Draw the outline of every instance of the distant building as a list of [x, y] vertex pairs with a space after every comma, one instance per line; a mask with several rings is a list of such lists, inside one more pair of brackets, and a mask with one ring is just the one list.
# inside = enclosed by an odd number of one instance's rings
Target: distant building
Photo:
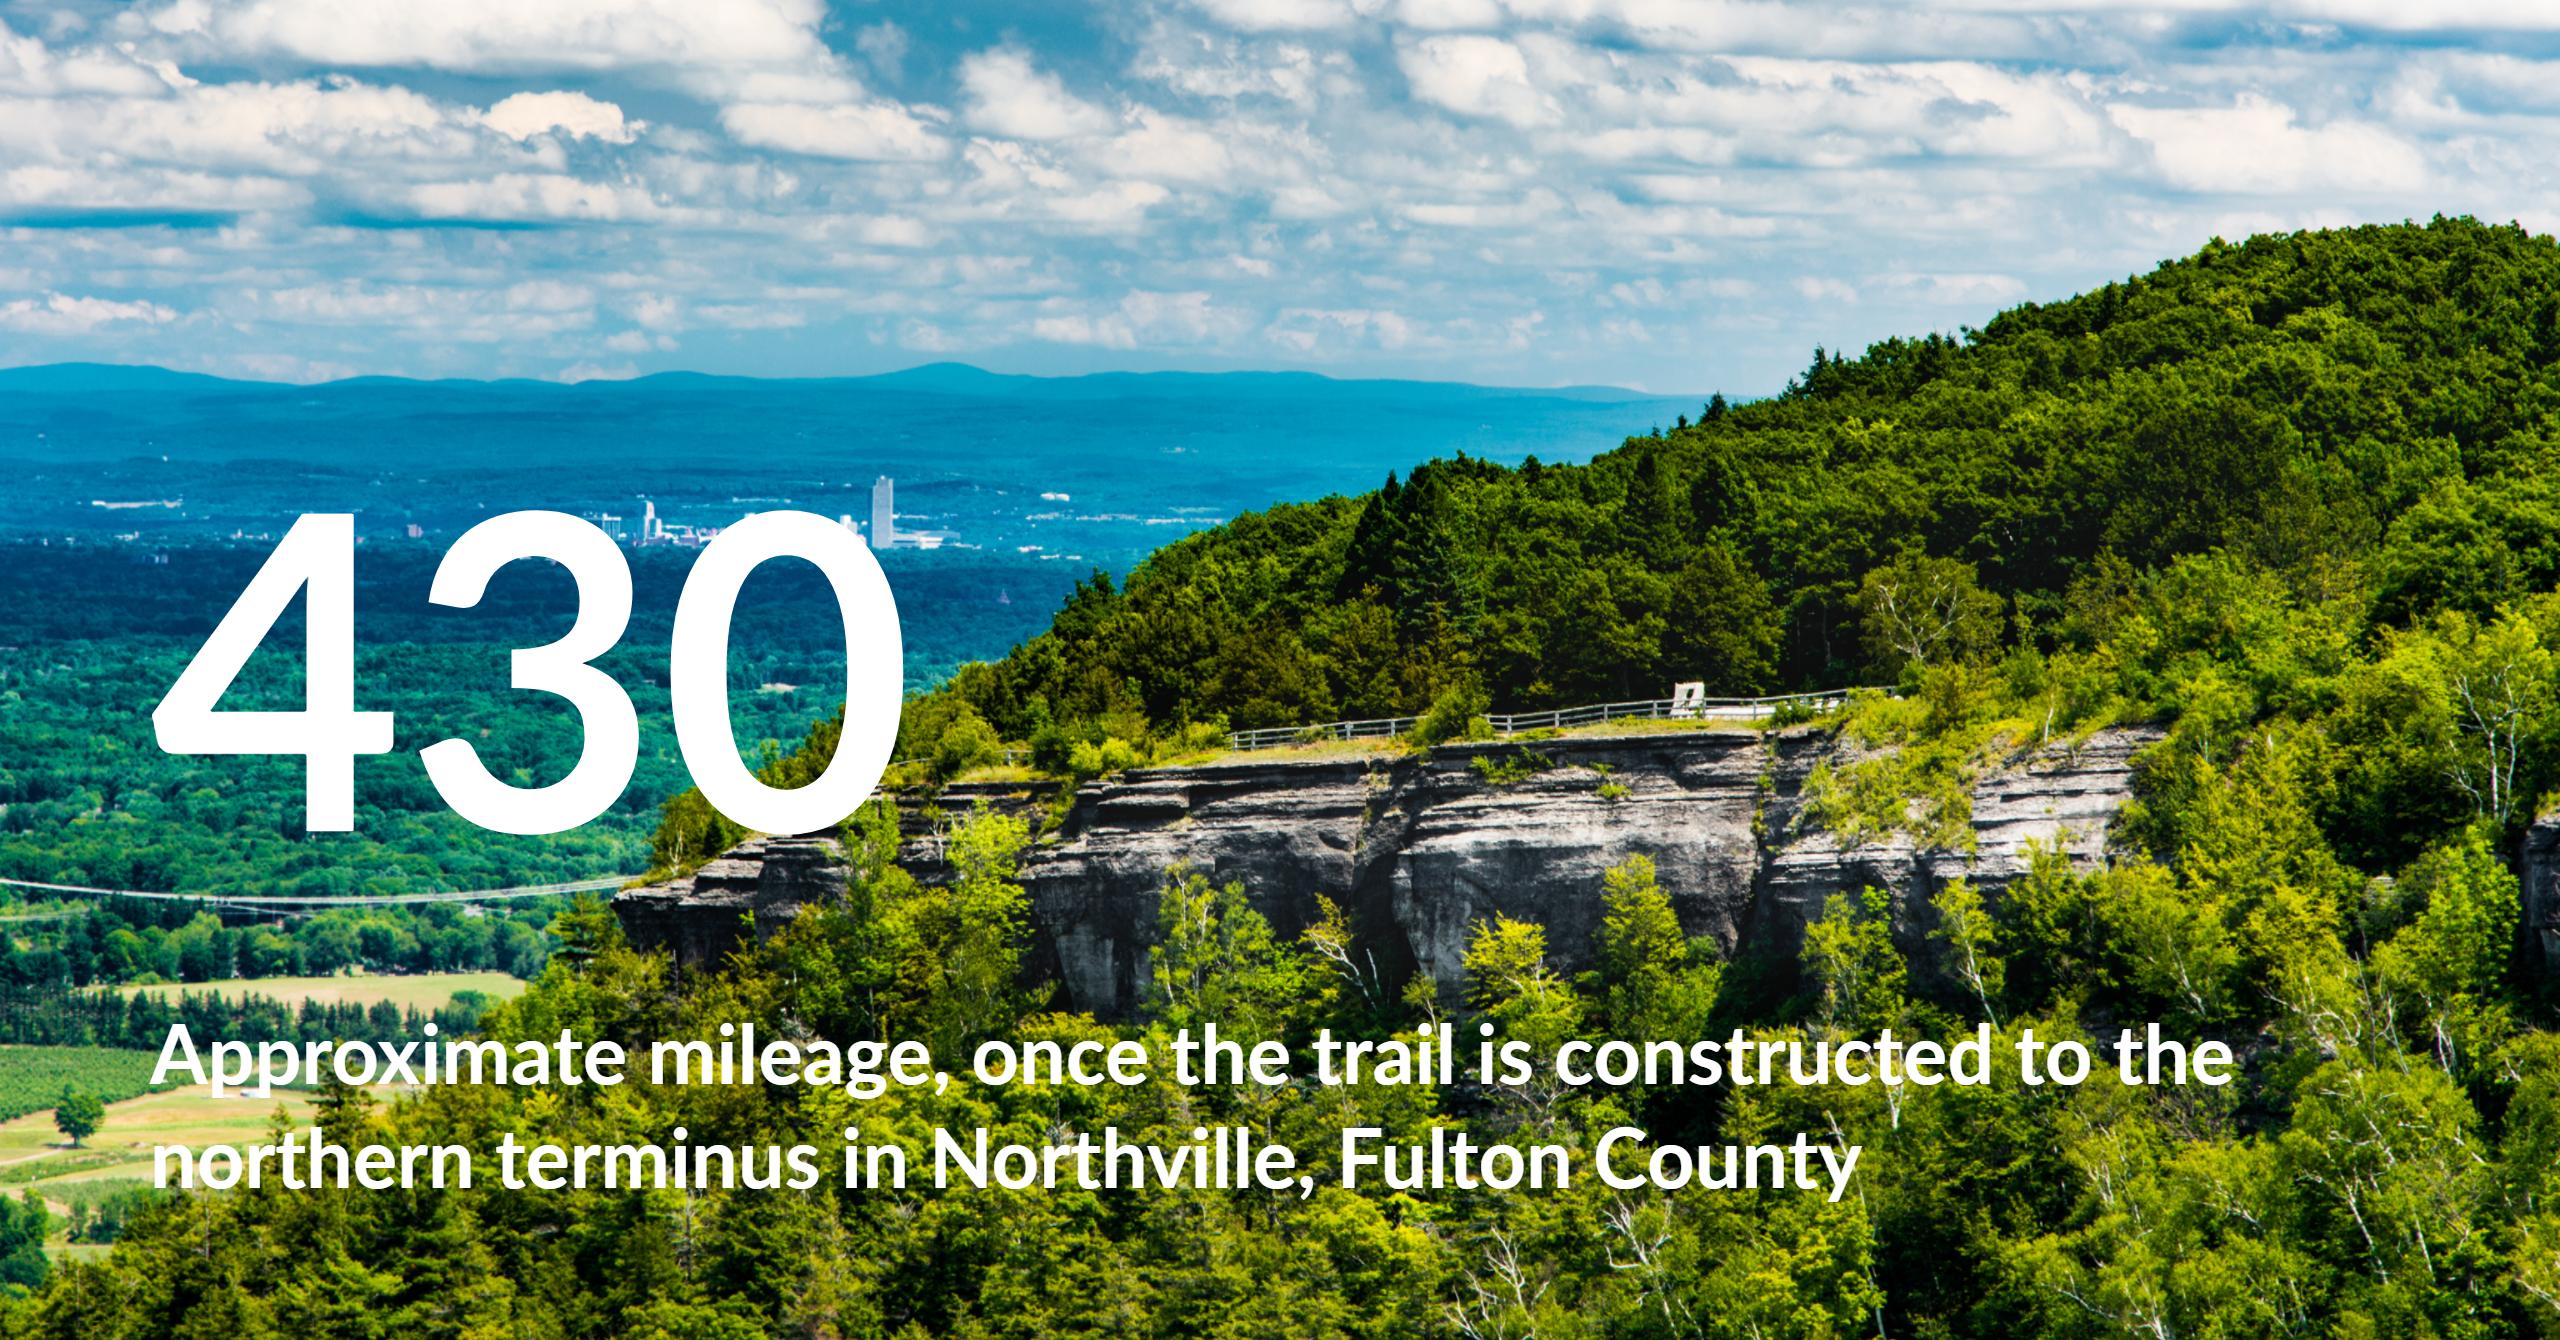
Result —
[[876, 479], [872, 492], [871, 542], [874, 548], [887, 549], [896, 547], [898, 542], [894, 506], [894, 479], [884, 475]]
[[405, 537], [411, 539], [421, 539], [424, 535], [423, 527], [418, 523], [412, 522], [405, 525]]
[[929, 550], [938, 549], [951, 537], [944, 532], [902, 530], [897, 526], [894, 505], [894, 480], [886, 475], [877, 479], [873, 488], [872, 514], [870, 544], [875, 549], [906, 549]]

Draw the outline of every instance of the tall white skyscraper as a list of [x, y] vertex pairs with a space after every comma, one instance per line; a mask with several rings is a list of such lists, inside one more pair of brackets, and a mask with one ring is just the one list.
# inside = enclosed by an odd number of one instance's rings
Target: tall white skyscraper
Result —
[[656, 540], [660, 534], [660, 525], [654, 501], [644, 501], [644, 511], [641, 523], [639, 538], [643, 544]]
[[897, 535], [894, 508], [894, 480], [884, 475], [877, 478], [872, 491], [871, 528], [870, 542], [875, 549], [893, 548]]

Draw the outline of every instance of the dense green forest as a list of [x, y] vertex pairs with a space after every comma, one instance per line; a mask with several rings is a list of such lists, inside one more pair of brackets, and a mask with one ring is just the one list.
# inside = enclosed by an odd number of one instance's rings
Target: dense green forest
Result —
[[[482, 830], [450, 812], [428, 781], [415, 751], [439, 738], [469, 737], [494, 774], [525, 786], [559, 779], [582, 747], [577, 719], [555, 696], [511, 689], [508, 653], [561, 637], [574, 617], [574, 592], [564, 574], [535, 563], [501, 572], [479, 608], [435, 608], [424, 597], [441, 550], [425, 545], [366, 545], [357, 560], [359, 706], [397, 713], [395, 753], [358, 759], [355, 830], [314, 834], [303, 829], [303, 761], [295, 757], [166, 755], [157, 748], [149, 714], [266, 556], [262, 544], [171, 549], [159, 565], [114, 548], [11, 546], [0, 568], [0, 766], [0, 876], [112, 888], [189, 892], [335, 895], [482, 888], [636, 873], [645, 867], [657, 803], [686, 784], [665, 691], [668, 626], [690, 555], [668, 550], [636, 550], [633, 624], [618, 648], [599, 663], [630, 690], [644, 725], [638, 769], [621, 805], [572, 833], [532, 839]], [[825, 708], [795, 686], [841, 681], [841, 621], [815, 571], [776, 563], [748, 582], [734, 636], [732, 716], [744, 750], [801, 737]], [[224, 708], [294, 710], [302, 704], [299, 606], [269, 636]]]
[[185, 1025], [193, 1036], [251, 1041], [314, 1042], [332, 1040], [401, 1041], [415, 1039], [429, 1022], [448, 1033], [470, 1033], [493, 1001], [485, 992], [454, 991], [443, 1005], [428, 1010], [384, 1000], [367, 1003], [303, 1000], [297, 1005], [242, 991], [184, 991], [173, 1001], [157, 994], [104, 991], [64, 992], [0, 985], [0, 1044], [19, 1049], [0, 1052], [0, 1085], [29, 1085], [58, 1052], [116, 1049], [145, 1053], [139, 1061], [152, 1063], [173, 1026]]
[[2223, 245], [2073, 299], [2010, 310], [1961, 336], [1889, 340], [1854, 358], [1822, 351], [1781, 396], [1743, 405], [1717, 400], [1584, 466], [1501, 467], [1463, 458], [1426, 462], [1369, 495], [1277, 507], [1167, 546], [1116, 585], [1099, 574], [1067, 602], [1049, 630], [998, 661], [969, 667], [910, 712], [906, 755], [928, 756], [948, 732], [964, 743], [982, 721], [1004, 741], [1163, 736], [1187, 721], [1258, 727], [1418, 712], [1455, 684], [1473, 683], [1506, 710], [1662, 696], [1674, 680], [1704, 679], [1711, 693], [1740, 694], [1890, 680], [1909, 660], [1869, 618], [1879, 575], [1914, 578], [1940, 559], [1991, 598], [1957, 634], [1978, 644], [2051, 653], [2097, 646], [2141, 600], [2179, 602], [2164, 582], [2274, 584], [2290, 604], [2319, 608], [2361, 652], [2379, 635], [2446, 617], [2487, 620], [2560, 580], [2553, 464], [2560, 459], [2560, 275], [2549, 239], [2450, 220], [2431, 226], [2297, 234]]
[[[999, 1191], [230, 1193], [142, 1208], [105, 1260], [60, 1265], [34, 1296], [0, 1307], [0, 1336], [1170, 1336], [2529, 1335], [2560, 1329], [2560, 1045], [2538, 958], [2522, 952], [2514, 852], [2560, 761], [2560, 247], [2516, 229], [2443, 221], [2220, 242], [2147, 275], [1966, 331], [1817, 358], [1783, 396], [1703, 409], [1579, 468], [1429, 462], [1373, 495], [1278, 508], [1173, 545], [1118, 584], [1088, 583], [1044, 635], [910, 707], [909, 746], [961, 761], [1004, 739], [1057, 755], [1116, 739], [1132, 757], [1210, 722], [1282, 724], [1350, 713], [1651, 696], [1676, 677], [1736, 690], [1895, 680], [1824, 725], [1875, 749], [1814, 787], [1826, 819], [1960, 845], [1963, 780], [2018, 745], [2135, 717], [2163, 724], [2101, 870], [2049, 858], [2005, 889], [1938, 888], [1926, 921], [1897, 926], [1883, 898], [1835, 897], [1787, 962], [1722, 961], [1638, 860], [1599, 882], [1598, 970], [1561, 979], [1534, 924], [1475, 926], [1458, 999], [1377, 979], [1346, 949], [1364, 929], [1336, 914], [1287, 944], [1231, 889], [1168, 871], [1145, 1015], [1119, 1024], [1057, 1014], [1019, 972], [1027, 909], [1012, 869], [1028, 833], [990, 814], [955, 832], [949, 883], [925, 888], [889, 863], [894, 830], [877, 808], [849, 826], [862, 860], [846, 897], [679, 990], [590, 906], [556, 928], [576, 950], [484, 1023], [497, 1038], [706, 1036], [726, 1021], [830, 1039], [923, 1038], [952, 1058], [986, 1037], [1145, 1039], [1210, 1019], [1239, 1035], [1379, 1034], [1434, 1018], [1547, 1047], [1570, 1037], [1944, 1037], [1976, 1027], [2100, 1040], [2138, 1022], [2232, 1044], [2245, 1063], [2234, 1087], [1653, 1088], [973, 1087], [854, 1100], [792, 1088], [453, 1089], [385, 1107], [333, 1097], [340, 1139], [645, 1141], [832, 1146], [848, 1124], [919, 1151], [937, 1123], [1034, 1143], [1111, 1124], [1153, 1140], [1229, 1122], [1294, 1145], [1327, 1177], [1343, 1125], [1580, 1144], [1631, 1120], [1663, 1142], [1746, 1141], [1810, 1130], [1866, 1147], [1854, 1193], [1569, 1191], [1009, 1193]], [[680, 797], [661, 824], [659, 855], [681, 859], [721, 837]]]
[[268, 976], [325, 976], [349, 970], [383, 973], [502, 971], [529, 978], [539, 974], [553, 947], [543, 930], [566, 900], [554, 897], [465, 906], [448, 903], [338, 906], [268, 923], [232, 925], [192, 901], [109, 898], [94, 904], [0, 918], [0, 990], [17, 987], [39, 990], [176, 982], [200, 983]]
[[[200, 1034], [260, 1038], [392, 1037], [424, 1020], [413, 1011], [305, 1002], [298, 1010], [261, 998], [229, 1002], [210, 992], [185, 992], [178, 1002], [96, 988], [165, 983], [219, 983], [251, 978], [322, 976], [354, 971], [383, 974], [501, 971], [525, 978], [538, 977], [557, 945], [545, 927], [569, 900], [551, 896], [467, 907], [448, 903], [332, 907], [298, 916], [232, 925], [194, 901], [109, 898], [92, 903], [0, 904], [0, 1043], [159, 1049], [170, 1024], [184, 1020]], [[446, 1029], [468, 1029], [478, 1016], [479, 1001], [463, 1001], [435, 1016]], [[21, 1070], [28, 1054], [0, 1057], [0, 1076]]]

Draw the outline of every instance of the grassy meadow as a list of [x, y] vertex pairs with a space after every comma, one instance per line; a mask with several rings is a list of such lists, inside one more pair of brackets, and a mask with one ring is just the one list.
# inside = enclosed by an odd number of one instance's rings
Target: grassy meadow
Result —
[[183, 994], [213, 994], [229, 999], [264, 997], [297, 1007], [304, 1002], [369, 1005], [386, 1001], [404, 1008], [431, 1011], [446, 1005], [457, 992], [476, 991], [497, 999], [509, 999], [525, 990], [525, 981], [502, 971], [255, 978], [205, 983], [169, 983], [111, 988], [127, 994], [150, 995], [173, 1001]]

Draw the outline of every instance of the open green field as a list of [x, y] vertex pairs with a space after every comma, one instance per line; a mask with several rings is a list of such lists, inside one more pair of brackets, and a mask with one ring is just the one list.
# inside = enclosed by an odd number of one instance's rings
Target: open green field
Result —
[[95, 1047], [0, 1046], [0, 1122], [53, 1108], [66, 1087], [82, 1090], [109, 1102], [133, 1097], [147, 1091], [155, 1059], [151, 1052]]
[[526, 982], [504, 972], [488, 972], [257, 978], [204, 983], [170, 983], [112, 988], [126, 993], [153, 995], [172, 1000], [184, 994], [216, 994], [232, 1000], [256, 995], [297, 1006], [307, 1000], [328, 1004], [371, 1004], [388, 1001], [405, 1008], [431, 1010], [444, 1006], [458, 992], [477, 991], [499, 999], [511, 998], [525, 990]]
[[267, 1098], [211, 1097], [197, 1089], [165, 1091], [108, 1105], [105, 1122], [84, 1148], [76, 1149], [53, 1127], [50, 1109], [0, 1124], [0, 1194], [19, 1195], [30, 1188], [46, 1200], [57, 1216], [64, 1216], [75, 1201], [94, 1200], [100, 1193], [149, 1181], [154, 1145], [250, 1144], [263, 1140], [281, 1107], [296, 1124], [307, 1119], [311, 1104], [304, 1094], [281, 1092]]

